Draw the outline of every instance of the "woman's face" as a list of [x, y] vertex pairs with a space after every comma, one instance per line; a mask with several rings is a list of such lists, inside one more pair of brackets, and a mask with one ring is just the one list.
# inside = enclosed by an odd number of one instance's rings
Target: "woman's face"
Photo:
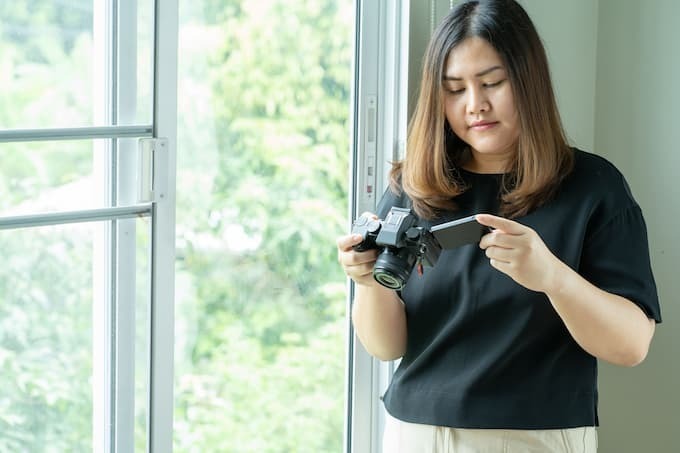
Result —
[[465, 40], [450, 51], [444, 70], [444, 95], [445, 113], [448, 123], [455, 134], [470, 146], [473, 158], [463, 165], [470, 170], [482, 172], [505, 172], [516, 150], [519, 134], [519, 119], [506, 69], [500, 57], [493, 47], [486, 40], [476, 37], [472, 37]]

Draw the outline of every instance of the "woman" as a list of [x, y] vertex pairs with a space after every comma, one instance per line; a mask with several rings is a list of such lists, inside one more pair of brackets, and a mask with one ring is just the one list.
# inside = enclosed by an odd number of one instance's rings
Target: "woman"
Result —
[[505, 451], [597, 451], [597, 359], [628, 367], [645, 359], [660, 313], [642, 214], [620, 172], [603, 158], [568, 146], [559, 118], [545, 53], [532, 21], [514, 0], [465, 1], [452, 10], [436, 30], [426, 51], [418, 102], [410, 125], [406, 158], [392, 167], [391, 187], [382, 198], [376, 216], [382, 219], [392, 206], [411, 207], [424, 227], [472, 215], [491, 230], [478, 243], [443, 251], [435, 266], [420, 274], [413, 271], [404, 289], [395, 292], [378, 284], [371, 275], [378, 251], [354, 252], [362, 237], [349, 234], [338, 239], [339, 261], [357, 287], [351, 315], [358, 337], [369, 353], [382, 360], [402, 358], [384, 398], [388, 419], [384, 435], [385, 452]]

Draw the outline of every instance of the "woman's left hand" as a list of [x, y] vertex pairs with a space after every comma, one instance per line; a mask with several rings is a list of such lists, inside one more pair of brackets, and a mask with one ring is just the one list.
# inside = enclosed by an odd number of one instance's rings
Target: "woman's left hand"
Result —
[[536, 231], [515, 221], [485, 214], [475, 216], [480, 224], [491, 227], [494, 231], [483, 236], [479, 246], [485, 250], [492, 266], [510, 277], [519, 284], [531, 290], [544, 292], [576, 342], [589, 354], [612, 363], [627, 366], [633, 366], [641, 362], [647, 354], [655, 328], [655, 321], [651, 319], [633, 302], [621, 296], [607, 292], [593, 285], [556, 257], [547, 247]]
[[553, 286], [560, 262], [547, 247], [538, 234], [531, 228], [511, 220], [488, 214], [479, 214], [475, 216], [479, 223], [492, 228], [492, 232], [483, 236], [479, 245], [486, 253], [492, 266], [510, 277], [519, 284], [531, 290], [548, 293]]

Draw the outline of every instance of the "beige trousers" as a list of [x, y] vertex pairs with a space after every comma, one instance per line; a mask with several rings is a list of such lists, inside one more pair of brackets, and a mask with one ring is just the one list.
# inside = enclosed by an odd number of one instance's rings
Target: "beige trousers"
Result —
[[461, 429], [409, 423], [398, 420], [387, 414], [383, 439], [383, 453], [597, 453], [597, 433], [594, 426], [565, 429], [541, 430], [470, 429]]

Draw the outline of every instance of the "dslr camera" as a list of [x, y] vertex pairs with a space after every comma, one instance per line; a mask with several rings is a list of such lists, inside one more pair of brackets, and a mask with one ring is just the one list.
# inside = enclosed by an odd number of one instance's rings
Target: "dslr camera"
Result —
[[381, 249], [374, 266], [373, 275], [376, 281], [388, 288], [399, 290], [405, 285], [416, 263], [420, 268], [421, 263], [431, 267], [435, 265], [441, 252], [441, 245], [428, 229], [417, 225], [417, 220], [410, 209], [392, 207], [384, 220], [377, 220], [362, 216], [353, 223], [352, 234], [361, 234], [363, 238], [362, 242], [354, 246], [354, 250], [359, 252], [374, 249]]

